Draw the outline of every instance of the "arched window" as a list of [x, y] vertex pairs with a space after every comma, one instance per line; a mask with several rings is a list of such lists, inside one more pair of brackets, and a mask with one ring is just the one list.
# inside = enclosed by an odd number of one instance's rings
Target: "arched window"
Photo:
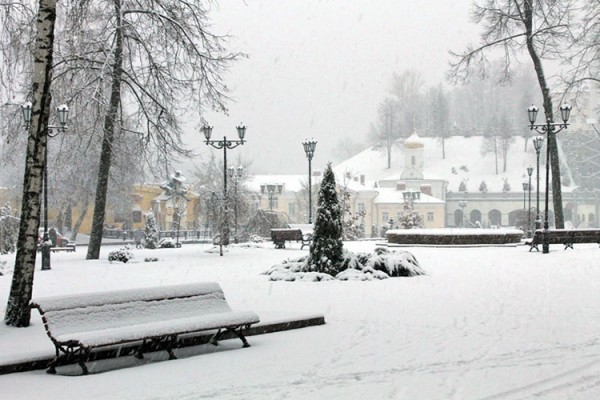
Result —
[[477, 223], [481, 224], [481, 212], [477, 209], [472, 209], [469, 216], [469, 221], [471, 225], [477, 225]]
[[491, 226], [500, 227], [501, 225], [502, 213], [497, 209], [493, 209], [488, 212], [488, 217], [489, 225]]

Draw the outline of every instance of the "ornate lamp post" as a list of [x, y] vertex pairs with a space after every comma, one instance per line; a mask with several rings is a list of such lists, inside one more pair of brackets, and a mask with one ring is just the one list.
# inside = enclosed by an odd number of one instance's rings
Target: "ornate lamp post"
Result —
[[240, 140], [227, 140], [225, 135], [222, 140], [211, 140], [212, 131], [213, 127], [205, 124], [201, 129], [205, 137], [205, 143], [217, 149], [223, 149], [224, 165], [223, 175], [224, 183], [223, 195], [224, 207], [224, 216], [220, 241], [221, 245], [229, 245], [229, 229], [227, 195], [227, 149], [232, 149], [245, 143], [244, 139], [247, 127], [241, 124], [236, 127], [239, 139]]
[[531, 229], [531, 177], [533, 172], [533, 168], [531, 165], [527, 167], [528, 179], [528, 199], [527, 218], [528, 226], [527, 233], [527, 237], [530, 238], [532, 234]]
[[234, 228], [235, 226], [234, 242], [238, 244], [238, 195], [237, 190], [238, 182], [243, 175], [244, 169], [241, 165], [237, 167], [229, 167], [228, 170], [229, 176], [232, 180], [234, 184]]
[[[549, 119], [543, 124], [536, 125], [535, 122], [539, 108], [533, 105], [528, 108], [528, 116], [530, 124], [530, 130], [534, 130], [540, 134], [555, 135], [562, 130], [568, 127], [567, 122], [570, 116], [571, 106], [567, 105], [562, 105], [560, 108], [561, 118], [564, 123], [554, 123]], [[548, 238], [549, 222], [548, 206], [549, 200], [549, 193], [550, 155], [549, 146], [550, 140], [548, 140], [548, 144], [546, 146], [546, 171], [545, 204], [543, 244], [543, 253], [549, 253], [549, 242]]]
[[[525, 214], [527, 211], [526, 202], [526, 198], [527, 192], [529, 189], [529, 184], [528, 182], [524, 182], [522, 183], [523, 191], [523, 223], [525, 223]], [[527, 234], [528, 229], [524, 229], [525, 233]]]
[[312, 184], [311, 180], [312, 176], [311, 163], [316, 147], [317, 141], [313, 139], [309, 140], [307, 139], [302, 143], [304, 147], [305, 152], [308, 159], [308, 167], [309, 165], [308, 174], [308, 192], [309, 196], [308, 203], [308, 208], [309, 214], [308, 223], [312, 225]]
[[[51, 244], [48, 233], [48, 187], [48, 142], [47, 138], [51, 138], [56, 136], [60, 133], [66, 132], [69, 108], [65, 103], [55, 108], [58, 114], [59, 126], [54, 126], [48, 125], [45, 130], [46, 137], [46, 143], [44, 151], [43, 180], [44, 223], [44, 231], [42, 239], [41, 248], [42, 261], [41, 270], [51, 270], [50, 249]], [[28, 102], [22, 105], [22, 115], [26, 129], [28, 129], [32, 118], [32, 103]]]
[[533, 140], [533, 142], [536, 153], [537, 166], [536, 171], [536, 213], [535, 228], [536, 230], [541, 228], [541, 222], [539, 200], [539, 182], [540, 176], [539, 172], [540, 166], [540, 152], [542, 148], [544, 140], [540, 135]]
[[462, 200], [458, 202], [459, 207], [461, 208], [462, 218], [462, 224], [464, 228], [465, 224], [466, 217], [464, 213], [464, 209], [465, 209], [468, 203], [466, 200]]

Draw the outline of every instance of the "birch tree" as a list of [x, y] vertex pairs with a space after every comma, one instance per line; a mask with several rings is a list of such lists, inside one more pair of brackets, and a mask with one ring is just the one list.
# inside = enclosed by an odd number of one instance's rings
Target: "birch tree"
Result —
[[[575, 21], [577, 12], [577, 0], [558, 1], [554, 0], [484, 0], [475, 2], [473, 14], [474, 21], [482, 26], [481, 41], [476, 45], [469, 45], [463, 52], [451, 52], [453, 59], [450, 66], [449, 77], [454, 82], [467, 80], [473, 72], [485, 77], [490, 65], [488, 57], [500, 53], [503, 58], [503, 66], [500, 76], [500, 81], [510, 81], [516, 56], [523, 51], [527, 53], [535, 70], [539, 88], [543, 98], [543, 106], [546, 119], [554, 122], [554, 108], [549, 84], [543, 66], [543, 60], [561, 60], [562, 53], [569, 45], [572, 25]], [[552, 189], [556, 228], [564, 228], [560, 170], [557, 145], [555, 135], [548, 135], [547, 141], [551, 155]]]
[[5, 314], [5, 324], [23, 328], [30, 324], [30, 309], [29, 305], [32, 295], [39, 225], [40, 225], [41, 198], [44, 166], [47, 162], [45, 154], [48, 138], [48, 129], [49, 111], [51, 103], [50, 86], [52, 75], [52, 68], [55, 20], [56, 20], [56, 0], [40, 0], [36, 23], [37, 33], [33, 58], [33, 70], [31, 90], [32, 106], [32, 117], [28, 132], [20, 227], [19, 232], [13, 278]]

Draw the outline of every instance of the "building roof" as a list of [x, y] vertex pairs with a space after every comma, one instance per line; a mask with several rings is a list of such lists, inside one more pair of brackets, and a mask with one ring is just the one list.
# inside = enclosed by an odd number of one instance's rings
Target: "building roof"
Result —
[[[438, 179], [448, 181], [448, 192], [458, 192], [460, 183], [464, 181], [469, 192], [478, 192], [481, 182], [485, 181], [489, 192], [502, 192], [505, 180], [510, 186], [512, 192], [522, 192], [522, 182], [528, 181], [527, 168], [530, 164], [534, 167], [531, 184], [535, 187], [536, 171], [536, 153], [530, 138], [526, 147], [524, 137], [514, 137], [507, 154], [506, 169], [504, 173], [502, 156], [498, 157], [498, 173], [496, 173], [496, 159], [494, 153], [483, 151], [487, 140], [481, 136], [464, 137], [459, 135], [445, 139], [445, 159], [443, 156], [441, 139], [429, 137], [419, 138], [423, 145], [423, 174], [425, 179]], [[364, 175], [365, 183], [364, 188], [373, 188], [378, 180], [400, 179], [405, 163], [403, 140], [398, 140], [392, 148], [391, 168], [387, 168], [387, 155], [384, 147], [371, 147], [335, 166], [336, 180], [348, 175], [355, 176]], [[568, 176], [570, 185], [563, 185], [563, 191], [571, 191], [575, 186], [559, 141], [559, 155], [561, 162], [561, 172], [563, 176]], [[545, 146], [540, 154], [540, 191], [544, 191], [545, 166], [544, 162]]]
[[[377, 188], [378, 195], [374, 198], [374, 203], [379, 204], [396, 204], [404, 202], [404, 198], [403, 191], [392, 188]], [[445, 202], [443, 200], [430, 196], [424, 193], [420, 193], [420, 198], [414, 201], [415, 204], [422, 204], [426, 203], [435, 204], [442, 204]]]

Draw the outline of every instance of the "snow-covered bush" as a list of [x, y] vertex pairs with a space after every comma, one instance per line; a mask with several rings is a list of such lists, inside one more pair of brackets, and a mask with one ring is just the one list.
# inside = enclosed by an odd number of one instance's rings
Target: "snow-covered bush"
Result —
[[392, 277], [410, 277], [426, 274], [412, 253], [405, 251], [390, 251], [384, 248], [376, 248], [375, 253], [358, 253], [344, 252], [340, 270], [335, 276], [328, 274], [311, 271], [308, 261], [308, 256], [285, 260], [280, 264], [272, 266], [265, 274], [273, 281], [322, 281], [335, 279], [342, 280], [362, 280], [385, 279]]
[[162, 248], [175, 248], [176, 246], [176, 241], [171, 238], [164, 238], [160, 240], [159, 247]]
[[121, 262], [126, 263], [133, 258], [133, 255], [129, 246], [127, 245], [117, 250], [113, 251], [109, 253], [108, 257], [108, 261], [112, 263], [113, 261], [117, 261]]

